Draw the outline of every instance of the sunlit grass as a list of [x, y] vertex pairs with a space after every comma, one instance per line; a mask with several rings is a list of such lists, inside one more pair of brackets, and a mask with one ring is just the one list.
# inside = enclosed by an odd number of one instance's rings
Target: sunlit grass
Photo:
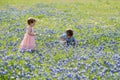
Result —
[[[0, 13], [1, 11], [0, 20], [1, 20], [0, 25], [0, 31], [1, 29], [0, 38], [0, 42], [3, 46], [0, 46], [0, 50], [7, 50], [6, 54], [1, 54], [0, 52], [0, 56], [4, 57], [12, 55], [15, 57], [12, 60], [8, 61], [9, 63], [8, 65], [12, 65], [17, 64], [18, 66], [21, 65], [23, 69], [23, 71], [27, 72], [30, 70], [24, 64], [28, 63], [24, 58], [28, 57], [30, 60], [30, 64], [32, 64], [37, 67], [39, 66], [41, 67], [32, 71], [33, 73], [38, 74], [38, 72], [41, 72], [42, 76], [36, 76], [35, 79], [40, 79], [44, 80], [49, 77], [53, 80], [55, 80], [58, 78], [53, 78], [53, 76], [51, 76], [49, 67], [53, 67], [55, 69], [61, 65], [57, 65], [60, 61], [64, 64], [61, 68], [67, 69], [72, 68], [76, 68], [78, 64], [79, 63], [89, 65], [95, 61], [102, 66], [108, 68], [108, 72], [104, 75], [109, 75], [109, 67], [104, 64], [105, 59], [106, 60], [115, 65], [114, 61], [110, 58], [112, 57], [114, 53], [120, 52], [120, 35], [119, 37], [120, 32], [117, 30], [120, 30], [119, 25], [120, 27], [120, 9], [119, 4], [120, 6], [120, 1], [118, 0], [58, 0], [11, 0], [0, 0]], [[19, 45], [24, 35], [25, 31], [23, 30], [16, 32], [16, 29], [25, 29], [26, 27], [26, 20], [30, 17], [34, 17], [37, 21], [35, 28], [36, 33], [39, 33], [36, 37], [37, 48], [36, 49], [40, 52], [38, 53], [34, 53], [34, 54], [26, 52], [24, 53], [20, 53], [18, 49], [19, 49]], [[81, 42], [78, 43], [78, 47], [65, 49], [66, 48], [59, 46], [61, 45], [55, 45], [54, 47], [46, 46], [46, 43], [51, 43], [55, 41], [59, 41], [59, 37], [61, 33], [66, 32], [64, 31], [68, 28], [72, 28], [74, 31], [74, 35], [77, 40]], [[81, 65], [77, 70], [82, 71], [86, 70], [84, 76], [85, 75], [91, 80], [98, 72], [99, 71], [93, 72], [95, 73], [90, 74], [91, 69], [94, 68], [91, 66], [87, 71], [84, 65]], [[11, 41], [15, 42], [18, 41], [18, 43], [15, 47], [13, 46], [8, 46]], [[52, 31], [56, 33], [50, 34], [51, 33], [46, 33], [45, 34], [46, 30], [54, 30]], [[17, 72], [16, 75], [17, 75], [22, 72], [22, 71], [18, 69], [13, 69]], [[84, 59], [80, 60], [78, 59], [82, 56], [88, 59]], [[61, 76], [62, 73], [57, 72], [57, 77]], [[5, 61], [1, 60], [0, 58], [1, 67]], [[104, 45], [104, 49], [101, 50], [101, 52], [99, 48]], [[68, 60], [65, 65], [62, 61], [63, 60]], [[100, 76], [96, 76], [97, 80], [101, 80]], [[43, 59], [37, 54], [40, 54], [45, 57]], [[11, 50], [17, 47], [17, 51], [13, 51]], [[45, 71], [49, 75], [45, 76], [44, 76]], [[18, 60], [18, 54], [22, 59]], [[3, 76], [6, 80], [9, 76]], [[6, 71], [7, 69], [7, 65], [6, 64], [5, 67]], [[92, 56], [88, 56], [90, 52]], [[104, 79], [109, 79], [106, 77], [104, 77]], [[105, 58], [107, 54], [108, 55], [107, 58]], [[39, 62], [39, 59], [41, 59], [41, 62]], [[8, 73], [12, 74], [10, 71]], [[34, 78], [29, 79], [34, 80]], [[103, 55], [98, 54], [100, 53]], [[104, 54], [102, 54], [103, 51]], [[80, 76], [82, 76], [81, 73]], [[63, 78], [66, 79], [66, 77]], [[6, 11], [5, 13], [3, 12]], [[98, 56], [97, 58], [95, 57]]]

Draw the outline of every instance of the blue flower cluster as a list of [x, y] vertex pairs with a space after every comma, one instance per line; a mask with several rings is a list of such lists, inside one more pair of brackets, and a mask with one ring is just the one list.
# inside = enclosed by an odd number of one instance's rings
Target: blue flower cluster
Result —
[[[63, 11], [59, 10], [57, 10], [54, 8], [44, 4], [37, 4], [32, 10], [31, 9], [20, 10], [16, 8], [10, 8], [6, 10], [0, 10], [0, 24], [3, 26], [0, 26], [0, 80], [35, 80], [68, 80], [119, 80], [120, 78], [120, 31], [119, 33], [120, 28], [116, 28], [112, 29], [94, 25], [93, 24], [89, 24], [85, 26], [83, 26], [79, 24], [75, 24], [74, 27], [75, 31], [75, 35], [78, 41], [78, 46], [74, 47], [70, 46], [66, 47], [60, 44], [57, 35], [58, 35], [63, 32], [62, 29], [64, 29], [66, 25], [73, 22], [77, 22], [79, 19], [76, 20], [69, 15]], [[27, 16], [33, 16], [39, 19], [41, 19], [40, 24], [37, 24], [38, 27], [35, 30], [36, 34], [37, 32], [36, 41], [37, 47], [35, 51], [32, 53], [30, 51], [21, 53], [19, 51], [19, 45], [22, 39], [25, 32], [25, 27], [26, 25], [24, 21]], [[50, 29], [48, 25], [49, 22], [47, 23], [41, 24], [42, 20], [53, 22], [57, 23], [57, 24], [53, 26], [55, 27]], [[71, 20], [67, 20], [68, 16], [71, 17]], [[61, 25], [56, 25], [59, 24]], [[94, 31], [96, 30], [97, 32]]]

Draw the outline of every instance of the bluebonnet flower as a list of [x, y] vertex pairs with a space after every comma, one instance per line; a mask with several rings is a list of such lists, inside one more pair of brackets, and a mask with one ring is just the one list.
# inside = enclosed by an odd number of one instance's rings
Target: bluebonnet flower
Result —
[[38, 75], [41, 76], [42, 76], [41, 72], [38, 72]]
[[20, 49], [20, 52], [23, 53], [25, 52], [25, 49]]
[[17, 66], [17, 69], [22, 70], [22, 66]]
[[93, 80], [97, 80], [96, 76], [95, 76], [91, 79]]
[[14, 47], [13, 48], [11, 51], [14, 52], [18, 50], [16, 49], [18, 48]]
[[6, 61], [3, 63], [6, 65], [8, 65], [8, 62]]
[[86, 65], [85, 68], [85, 69], [89, 69], [90, 67], [90, 65]]
[[46, 47], [50, 47], [50, 43], [46, 43]]
[[88, 80], [86, 76], [84, 75], [83, 74], [81, 78], [84, 80]]
[[11, 70], [14, 68], [11, 66], [6, 66]]
[[26, 67], [31, 68], [31, 64], [30, 63], [26, 63], [25, 66], [28, 66]]
[[48, 75], [47, 72], [44, 72], [44, 76], [47, 76]]
[[115, 64], [117, 65], [115, 66], [120, 67], [120, 61]]
[[2, 56], [0, 56], [0, 59], [2, 59]]
[[9, 72], [6, 70], [1, 73], [4, 75], [5, 75]]
[[46, 80], [52, 80], [50, 78], [46, 78]]
[[30, 49], [25, 50], [29, 53], [32, 53], [32, 50]]
[[77, 80], [81, 80], [80, 76], [77, 74], [76, 73], [75, 77]]
[[16, 68], [18, 66], [15, 64], [13, 64], [13, 67]]
[[86, 60], [88, 59], [84, 56], [79, 57], [84, 60]]
[[5, 61], [9, 59], [8, 55], [7, 57], [6, 55], [4, 58], [3, 56], [3, 61]]
[[19, 41], [14, 42], [13, 46], [14, 45], [15, 47], [18, 43], [18, 42]]
[[0, 46], [2, 46], [2, 43], [0, 41]]
[[11, 41], [10, 41], [9, 47], [10, 46], [11, 46], [15, 43]]
[[17, 54], [16, 59], [20, 60], [22, 58], [20, 57], [22, 56], [18, 55]]
[[20, 23], [16, 23], [16, 26], [20, 26]]
[[4, 71], [4, 68], [2, 66], [0, 69], [2, 71]]
[[100, 78], [102, 78], [106, 75], [105, 74], [104, 72], [100, 72]]
[[90, 72], [90, 74], [94, 73], [96, 70], [96, 68], [93, 68]]
[[27, 79], [30, 79], [31, 77], [30, 73], [29, 75], [28, 73], [26, 76]]
[[79, 26], [75, 26], [75, 28], [80, 29], [84, 28], [81, 26], [83, 25], [77, 25]]
[[5, 50], [0, 50], [0, 53], [5, 53]]
[[73, 75], [71, 74], [67, 74], [66, 77], [71, 78], [73, 78]]
[[110, 67], [113, 67], [113, 65], [106, 61], [104, 61], [104, 64]]

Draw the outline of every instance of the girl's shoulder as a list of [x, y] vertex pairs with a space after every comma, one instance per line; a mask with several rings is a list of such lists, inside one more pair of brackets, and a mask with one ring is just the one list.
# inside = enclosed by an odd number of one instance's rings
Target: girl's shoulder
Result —
[[33, 27], [27, 26], [27, 28], [31, 28]]
[[27, 25], [27, 29], [30, 30], [33, 28], [29, 26], [28, 27]]
[[32, 28], [33, 27], [27, 26], [26, 31], [30, 32], [33, 31]]

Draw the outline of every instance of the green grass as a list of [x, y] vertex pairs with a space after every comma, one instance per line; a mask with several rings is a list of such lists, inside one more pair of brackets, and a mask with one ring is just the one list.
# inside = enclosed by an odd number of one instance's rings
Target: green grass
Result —
[[[36, 30], [40, 30], [41, 34], [45, 29], [51, 29], [57, 31], [57, 33], [53, 35], [45, 35], [37, 36], [41, 39], [36, 41], [38, 43], [37, 45], [37, 49], [46, 48], [45, 44], [43, 43], [47, 42], [51, 42], [55, 40], [59, 40], [58, 38], [60, 34], [60, 33], [64, 32], [67, 28], [73, 28], [73, 29], [75, 33], [74, 37], [75, 36], [77, 40], [84, 40], [87, 42], [81, 42], [80, 41], [79, 46], [85, 45], [84, 44], [89, 46], [87, 47], [93, 46], [97, 46], [101, 45], [102, 42], [106, 43], [108, 41], [112, 40], [118, 42], [120, 41], [120, 37], [114, 37], [114, 35], [109, 36], [111, 37], [105, 36], [101, 36], [101, 34], [105, 34], [106, 35], [110, 33], [108, 32], [114, 32], [119, 28], [120, 24], [120, 1], [118, 0], [58, 0], [11, 0], [0, 0], [0, 11], [6, 11], [12, 9], [10, 8], [15, 8], [16, 12], [18, 9], [18, 12], [23, 10], [27, 11], [29, 8], [32, 12], [36, 13], [39, 12], [39, 7], [44, 10], [43, 11], [49, 12], [50, 16], [43, 14], [33, 15], [29, 13], [22, 16], [22, 14], [19, 14], [20, 17], [15, 20], [6, 21], [8, 20], [6, 20], [0, 23], [0, 30], [5, 29], [5, 32], [10, 32], [12, 36], [13, 37], [9, 38], [1, 33], [0, 34], [0, 38], [6, 37], [5, 41], [0, 40], [1, 42], [4, 46], [1, 46], [0, 49], [4, 49], [5, 47], [6, 41], [10, 42], [10, 40], [14, 42], [18, 40], [20, 45], [21, 40], [20, 38], [24, 36], [24, 31], [22, 31], [19, 35], [21, 36], [17, 38], [18, 34], [14, 34], [14, 29], [18, 28], [19, 27], [17, 26], [12, 27], [8, 28], [8, 26], [13, 26], [14, 23], [16, 23], [20, 22], [23, 25], [20, 25], [19, 28], [26, 28], [26, 21], [29, 17], [33, 17], [37, 19], [37, 22], [35, 28]], [[52, 51], [50, 47], [47, 54], [43, 53], [48, 51], [46, 49], [42, 52], [41, 52], [45, 58], [41, 61], [45, 62], [43, 64], [39, 64], [37, 61], [35, 64], [33, 60], [31, 63], [37, 66], [38, 65], [44, 68], [42, 72], [47, 72], [49, 73], [50, 71], [48, 67], [56, 64], [62, 59], [72, 58], [74, 50], [70, 49], [66, 54], [64, 51], [53, 48]], [[75, 59], [73, 62], [69, 62], [68, 65], [64, 65], [64, 68], [73, 68], [77, 65], [74, 64], [78, 62]], [[108, 48], [109, 44], [105, 44], [104, 52], [114, 52], [112, 49]], [[34, 55], [36, 54], [32, 54], [26, 53], [24, 55], [20, 54], [23, 58], [26, 57], [30, 57], [31, 60]], [[20, 52], [16, 51], [18, 52], [11, 52], [12, 47], [8, 47], [8, 55], [12, 55], [10, 54], [17, 55], [15, 54]], [[82, 61], [84, 62], [88, 64], [89, 64], [96, 59], [91, 57], [90, 60]], [[16, 61], [16, 64], [24, 65], [26, 61], [22, 60], [20, 61]], [[86, 76], [87, 74], [91, 80], [92, 78], [96, 73], [90, 74], [86, 72]], [[14, 15], [10, 14], [13, 12], [9, 13], [5, 13], [10, 17], [10, 20]], [[84, 28], [80, 29], [78, 29], [74, 26], [80, 25]], [[99, 58], [98, 61], [99, 62], [103, 64], [103, 58]], [[14, 59], [9, 62], [10, 65], [14, 64]], [[37, 77], [36, 79], [42, 78], [44, 80], [47, 78], [40, 76], [42, 77]], [[88, 47], [85, 52], [88, 53], [90, 49]], [[84, 52], [83, 50], [83, 52], [77, 56], [82, 56]], [[120, 42], [114, 46], [120, 46]], [[92, 36], [95, 35], [98, 37], [97, 39]], [[29, 70], [24, 66], [25, 71]], [[55, 51], [57, 55], [54, 55], [53, 51]], [[83, 65], [80, 70], [84, 69]], [[97, 79], [100, 80], [100, 78], [98, 75]], [[44, 60], [51, 60], [51, 62], [47, 61]], [[37, 60], [40, 58], [38, 57], [35, 59]], [[89, 29], [88, 26], [92, 26]], [[49, 36], [53, 37], [49, 39]], [[17, 48], [19, 48], [19, 45], [17, 45]], [[33, 71], [36, 73], [39, 71]], [[38, 7], [35, 6], [38, 5], [40, 6]], [[97, 25], [98, 26], [100, 27], [98, 29]], [[2, 63], [1, 59], [0, 63]], [[50, 75], [50, 74], [48, 76], [52, 77]], [[120, 51], [120, 49], [117, 50]], [[19, 72], [19, 71], [20, 70], [16, 71]], [[33, 80], [33, 79], [34, 78], [30, 79]], [[112, 61], [111, 62], [114, 64]], [[88, 72], [90, 71], [89, 69]]]

